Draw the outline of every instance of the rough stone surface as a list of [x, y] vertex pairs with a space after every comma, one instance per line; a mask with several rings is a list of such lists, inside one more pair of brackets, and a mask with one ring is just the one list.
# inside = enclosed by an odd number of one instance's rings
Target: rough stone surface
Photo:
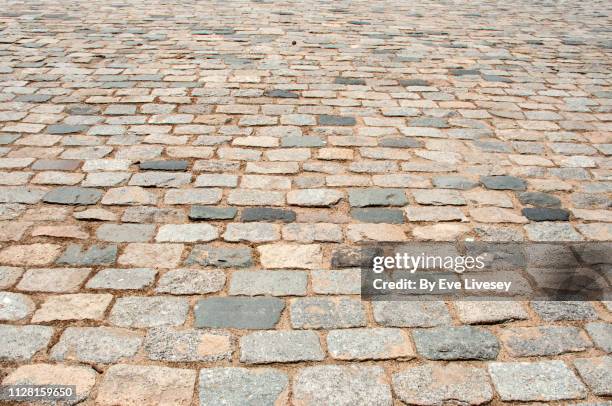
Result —
[[124, 297], [117, 299], [109, 315], [109, 321], [114, 325], [121, 327], [129, 327], [140, 328], [164, 326], [174, 326], [183, 324], [186, 318], [189, 306], [185, 299], [168, 296], [158, 296], [154, 297]]
[[53, 334], [53, 328], [45, 326], [32, 326], [28, 325], [24, 326], [0, 325], [0, 340], [4, 343], [0, 347], [0, 360], [5, 361], [25, 361], [30, 360], [37, 352], [47, 348]]
[[178, 330], [166, 327], [149, 328], [144, 344], [144, 349], [150, 359], [161, 361], [182, 362], [213, 361], [230, 360], [232, 353], [232, 345], [230, 335], [226, 333], [212, 332], [194, 329]]
[[291, 301], [290, 311], [292, 327], [296, 329], [324, 329], [358, 327], [362, 327], [366, 324], [364, 307], [360, 301], [347, 297], [334, 297], [330, 298], [320, 297], [311, 297], [307, 298], [298, 298]]
[[36, 306], [34, 302], [26, 295], [18, 293], [6, 292], [0, 292], [0, 320], [5, 321], [15, 321], [23, 319], [32, 314]]
[[413, 358], [415, 354], [414, 350], [407, 333], [399, 329], [385, 328], [376, 328], [372, 329], [353, 329], [333, 330], [328, 333], [327, 338], [327, 346], [331, 357], [335, 359], [346, 360], [365, 360], [400, 359], [405, 360]]
[[200, 390], [200, 405], [205, 406], [219, 405], [236, 406], [248, 405], [250, 406], [287, 404], [289, 381], [287, 375], [280, 370], [269, 368], [252, 369], [227, 367], [229, 368], [204, 368], [200, 370], [199, 380]]
[[195, 323], [195, 327], [224, 328], [257, 329], [268, 329], [273, 328], [278, 321], [281, 313], [285, 306], [281, 299], [273, 298], [250, 298], [228, 297], [213, 297], [199, 300], [194, 307]]
[[493, 362], [489, 364], [488, 370], [496, 390], [503, 401], [541, 401], [564, 400], [582, 398], [587, 394], [584, 386], [570, 369], [561, 361], [554, 361], [526, 362]]
[[229, 290], [229, 295], [238, 295], [255, 296], [260, 295], [283, 296], [304, 296], [306, 293], [308, 278], [306, 273], [301, 271], [279, 271], [237, 271], [233, 272]]
[[522, 327], [510, 328], [503, 330], [500, 334], [500, 339], [508, 352], [515, 357], [538, 356], [550, 356], [568, 352], [583, 351], [592, 346], [585, 333], [576, 327], [550, 326], [543, 326], [541, 327]]
[[112, 300], [113, 296], [109, 294], [72, 294], [52, 296], [48, 296], [35, 313], [32, 319], [33, 323], [68, 320], [102, 320], [105, 311]]
[[612, 395], [612, 357], [608, 356], [605, 356], [600, 358], [583, 358], [574, 360], [574, 364], [579, 374], [595, 395], [602, 396], [608, 396]]
[[157, 405], [189, 405], [192, 401], [196, 378], [196, 371], [188, 369], [172, 368], [156, 366], [145, 366], [120, 364], [111, 366], [105, 373], [98, 389], [98, 394], [96, 398], [96, 403], [102, 405], [114, 405], [119, 404], [128, 406], [144, 404]]
[[444, 302], [420, 302], [416, 301], [398, 302], [372, 302], [375, 321], [381, 325], [392, 327], [431, 327], [449, 324], [451, 320], [448, 311]]
[[124, 269], [112, 268], [106, 268], [97, 273], [87, 282], [86, 287], [92, 289], [132, 290], [136, 290], [143, 289], [153, 284], [157, 271], [149, 268], [128, 268]]
[[262, 331], [249, 334], [240, 338], [240, 361], [247, 364], [261, 364], [277, 362], [281, 363], [302, 361], [320, 361], [325, 358], [318, 335], [312, 331]]
[[362, 406], [371, 405], [392, 405], [392, 400], [390, 386], [387, 382], [382, 368], [377, 366], [349, 366], [325, 365], [304, 368], [298, 372], [293, 385], [293, 403], [300, 406], [328, 404], [343, 406], [356, 405]]
[[97, 374], [93, 368], [86, 366], [55, 365], [38, 363], [20, 366], [10, 373], [2, 382], [3, 385], [76, 385], [76, 399], [66, 402], [71, 405], [79, 403], [86, 399], [89, 395], [96, 382]]
[[445, 366], [437, 365], [424, 365], [402, 370], [394, 374], [392, 378], [393, 389], [399, 398], [407, 404], [424, 405], [459, 404], [478, 405], [486, 403], [492, 400], [494, 394], [484, 369], [450, 364]]
[[57, 344], [54, 345], [50, 353], [50, 358], [57, 361], [66, 361], [70, 360], [88, 363], [103, 363], [107, 364], [129, 359], [134, 356], [141, 346], [143, 339], [141, 334], [130, 330], [117, 328], [105, 327], [69, 327], [64, 331]]
[[434, 360], [444, 360], [475, 359], [480, 360], [495, 359], [499, 351], [499, 344], [495, 336], [486, 329], [468, 326], [454, 327], [445, 326], [428, 329], [424, 329], [414, 330], [412, 333], [418, 353], [426, 358]]
[[214, 270], [182, 269], [177, 269], [168, 271], [161, 276], [157, 284], [156, 292], [163, 293], [169, 293], [174, 295], [197, 294], [203, 294], [220, 291], [225, 284], [225, 275], [222, 271]]

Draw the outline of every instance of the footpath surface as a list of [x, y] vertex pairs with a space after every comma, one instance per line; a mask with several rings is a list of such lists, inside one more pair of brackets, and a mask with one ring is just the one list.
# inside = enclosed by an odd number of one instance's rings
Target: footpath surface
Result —
[[82, 405], [355, 405], [512, 404], [523, 402], [607, 405], [612, 394], [612, 302], [361, 302], [360, 275], [351, 258], [361, 242], [462, 241], [612, 241], [612, 99], [610, 3], [605, 1], [472, 1], [156, 1], [0, 1], [0, 379], [1, 383], [75, 384]]

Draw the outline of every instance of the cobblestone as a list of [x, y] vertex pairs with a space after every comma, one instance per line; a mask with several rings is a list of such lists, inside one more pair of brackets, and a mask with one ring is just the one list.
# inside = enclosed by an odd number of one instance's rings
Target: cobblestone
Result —
[[[184, 0], [114, 2], [102, 0], [67, 7], [57, 2], [4, 2], [0, 19], [0, 291], [0, 321], [19, 330], [32, 323], [51, 332], [50, 340], [36, 341], [48, 333], [16, 334], [0, 367], [3, 380], [13, 374], [80, 383], [80, 404], [247, 404], [476, 404], [514, 402], [602, 404], [609, 398], [608, 354], [612, 301], [489, 301], [477, 300], [369, 302], [360, 297], [363, 256], [383, 256], [392, 246], [464, 241], [447, 255], [481, 254], [471, 241], [519, 243], [524, 257], [510, 248], [496, 253], [486, 268], [522, 267], [521, 257], [534, 262], [527, 270], [532, 281], [548, 282], [550, 262], [610, 277], [609, 243], [612, 239], [610, 90], [608, 9], [603, 2], [519, 2], [503, 9], [490, 2], [319, 2], [188, 2]], [[553, 249], [551, 242], [581, 242], [570, 251]], [[262, 344], [242, 354], [240, 338]], [[490, 269], [470, 277], [483, 282], [494, 276]], [[519, 371], [503, 374], [498, 371], [524, 362]], [[513, 284], [524, 290], [526, 279], [512, 277]], [[491, 377], [486, 363], [501, 362]], [[495, 277], [511, 277], [507, 269]]]
[[0, 360], [5, 361], [24, 361], [29, 360], [38, 352], [47, 348], [53, 334], [53, 328], [45, 326], [34, 326], [28, 325], [22, 326], [0, 325], [0, 338], [4, 344], [0, 348]]

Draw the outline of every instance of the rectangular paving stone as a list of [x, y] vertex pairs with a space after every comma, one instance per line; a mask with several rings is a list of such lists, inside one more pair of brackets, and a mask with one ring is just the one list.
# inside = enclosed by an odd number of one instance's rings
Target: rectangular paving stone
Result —
[[305, 297], [291, 300], [290, 309], [291, 326], [296, 329], [324, 329], [339, 328], [362, 327], [366, 325], [365, 312], [363, 304], [358, 300], [347, 297]]
[[191, 207], [189, 214], [189, 219], [194, 220], [216, 220], [233, 219], [237, 213], [237, 209], [232, 207], [222, 207], [202, 206], [196, 205]]
[[294, 404], [307, 406], [322, 405], [357, 405], [361, 406], [372, 405], [390, 406], [392, 402], [392, 396], [390, 386], [384, 375], [384, 369], [379, 366], [362, 366], [352, 365], [348, 366], [332, 365], [316, 365], [300, 369], [294, 379], [292, 400]]
[[105, 372], [97, 392], [96, 404], [109, 406], [118, 404], [129, 405], [143, 404], [160, 405], [168, 404], [181, 405], [189, 405], [192, 401], [196, 378], [196, 371], [189, 369], [139, 365], [118, 364], [112, 366]]
[[160, 227], [155, 239], [157, 242], [204, 242], [213, 240], [218, 238], [218, 231], [216, 227], [208, 224], [165, 224]]
[[228, 294], [233, 295], [257, 296], [259, 295], [282, 296], [304, 296], [306, 293], [308, 278], [304, 271], [236, 271], [231, 274], [231, 280]]
[[0, 348], [0, 361], [28, 361], [38, 352], [47, 348], [54, 331], [53, 327], [43, 326], [26, 325], [24, 326], [0, 325], [0, 339], [3, 344]]
[[219, 270], [180, 269], [172, 269], [163, 274], [159, 279], [155, 291], [161, 293], [169, 293], [174, 295], [197, 294], [205, 294], [222, 290], [225, 284], [225, 274]]
[[408, 203], [405, 193], [402, 189], [392, 189], [372, 188], [370, 189], [353, 189], [349, 190], [349, 202], [351, 207], [387, 206], [402, 206]]
[[10, 288], [15, 285], [23, 273], [24, 272], [23, 268], [3, 266], [0, 266], [0, 289], [6, 289]]
[[194, 307], [194, 312], [195, 318], [194, 325], [197, 327], [220, 328], [257, 329], [269, 329], [274, 328], [280, 317], [280, 315], [285, 306], [284, 301], [277, 298], [251, 298], [229, 297], [212, 297], [199, 300]]
[[68, 320], [101, 320], [107, 307], [108, 307], [113, 297], [111, 294], [89, 294], [79, 293], [77, 294], [72, 294], [48, 296], [35, 313], [32, 319], [33, 323]]
[[193, 329], [181, 330], [177, 330], [167, 327], [149, 328], [144, 344], [144, 349], [149, 359], [159, 361], [182, 362], [191, 362], [202, 361], [209, 362], [227, 360], [231, 360], [232, 352], [232, 345], [231, 336], [226, 333]]
[[61, 256], [57, 259], [56, 263], [61, 265], [65, 264], [75, 266], [109, 265], [114, 263], [117, 257], [117, 246], [113, 244], [105, 245], [98, 245], [94, 244], [86, 248], [79, 244], [69, 244]]
[[319, 337], [314, 331], [259, 331], [240, 337], [240, 362], [248, 364], [261, 364], [278, 362], [319, 361], [323, 360], [325, 356], [321, 346]]
[[144, 289], [154, 283], [157, 270], [149, 268], [128, 268], [124, 269], [112, 268], [107, 268], [99, 271], [87, 282], [86, 287], [90, 289], [132, 290], [137, 290]]
[[277, 369], [269, 368], [262, 368], [252, 369], [232, 367], [225, 368], [202, 368], [199, 375], [200, 389], [200, 406], [210, 406], [220, 404], [231, 406], [236, 406], [248, 404], [277, 405], [288, 403], [289, 381], [287, 374]]
[[412, 331], [413, 338], [418, 352], [427, 359], [438, 360], [446, 360], [475, 359], [479, 360], [496, 359], [500, 347], [495, 335], [486, 329], [468, 326], [459, 326], [457, 327], [445, 326], [443, 327], [436, 327], [429, 329], [417, 329]]
[[257, 247], [260, 257], [260, 261], [263, 267], [270, 269], [297, 268], [298, 269], [315, 269], [321, 267], [322, 257], [321, 246], [317, 244], [285, 244], [277, 243], [273, 244], [261, 245]]
[[24, 274], [17, 286], [17, 290], [36, 292], [77, 292], [82, 284], [91, 272], [91, 268], [40, 268], [36, 269], [28, 269]]
[[612, 357], [606, 356], [597, 358], [580, 358], [575, 360], [574, 363], [579, 374], [595, 395], [602, 396], [610, 396], [612, 393], [612, 388], [609, 383], [612, 382]]
[[245, 222], [249, 222], [264, 221], [268, 222], [277, 221], [288, 223], [294, 222], [296, 218], [296, 214], [294, 211], [290, 210], [262, 207], [252, 207], [254, 208], [246, 207], [241, 212], [240, 221]]
[[133, 296], [131, 297], [122, 297], [117, 299], [110, 313], [109, 318], [110, 323], [116, 326], [123, 327], [142, 328], [164, 326], [174, 326], [184, 324], [189, 307], [189, 305], [186, 299], [169, 296], [159, 296], [143, 297]]
[[393, 388], [399, 399], [407, 404], [426, 405], [459, 403], [460, 404], [478, 405], [487, 403], [493, 399], [494, 394], [484, 369], [455, 364], [442, 365], [432, 364], [424, 365], [405, 369], [393, 374], [392, 379]]
[[592, 345], [585, 332], [576, 327], [568, 326], [542, 326], [538, 327], [518, 327], [505, 329], [501, 331], [499, 337], [509, 354], [514, 357], [539, 356], [551, 356], [569, 352], [583, 351], [591, 347]]
[[184, 248], [182, 244], [157, 244], [135, 243], [129, 243], [122, 253], [117, 262], [122, 265], [137, 267], [168, 268], [173, 268], [178, 266]]
[[89, 395], [96, 382], [97, 373], [94, 369], [88, 366], [74, 366], [58, 364], [34, 363], [35, 364], [23, 365], [12, 371], [3, 381], [3, 385], [74, 385], [76, 388], [74, 399], [69, 402], [82, 403]]
[[45, 194], [42, 200], [47, 203], [71, 205], [92, 205], [97, 203], [102, 197], [103, 192], [99, 189], [67, 186], [56, 188]]
[[64, 330], [59, 341], [52, 348], [50, 354], [50, 359], [57, 361], [76, 361], [88, 363], [96, 363], [109, 364], [131, 359], [137, 353], [143, 341], [142, 334], [137, 332], [125, 329], [108, 327], [69, 327]]
[[252, 249], [245, 245], [234, 244], [230, 245], [195, 245], [192, 250], [189, 256], [185, 261], [185, 265], [189, 266], [194, 265], [209, 266], [223, 268], [239, 268], [248, 267], [253, 264], [253, 258]]
[[112, 242], [145, 242], [151, 239], [155, 230], [155, 225], [149, 224], [102, 224], [96, 231], [96, 237], [100, 240]]
[[175, 190], [170, 190], [165, 193], [164, 202], [171, 205], [182, 205], [203, 204], [207, 205], [216, 204], [221, 200], [221, 190], [217, 189], [179, 189]]
[[503, 401], [546, 401], [580, 399], [586, 396], [586, 389], [575, 375], [562, 361], [556, 360], [534, 362], [493, 362], [489, 364], [488, 370], [496, 390]]
[[374, 317], [375, 321], [382, 326], [395, 327], [432, 327], [450, 324], [451, 319], [446, 306], [444, 302], [435, 301], [381, 302], [372, 302]]
[[371, 360], [394, 359], [407, 360], [415, 357], [415, 352], [408, 334], [400, 329], [393, 329], [379, 328], [367, 329], [362, 329], [331, 330], [327, 336], [327, 346], [331, 357], [335, 359], [346, 360]]

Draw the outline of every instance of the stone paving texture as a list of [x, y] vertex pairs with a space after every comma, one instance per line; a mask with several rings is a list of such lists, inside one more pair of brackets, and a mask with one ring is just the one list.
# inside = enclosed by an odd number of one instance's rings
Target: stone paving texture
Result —
[[78, 402], [89, 405], [273, 405], [511, 404], [521, 402], [605, 405], [611, 395], [612, 307], [609, 302], [362, 302], [354, 245], [374, 241], [612, 241], [612, 99], [610, 3], [599, 0], [551, 2], [481, 0], [465, 2], [227, 0], [223, 2], [161, 1], [0, 1], [0, 379], [1, 383], [77, 384]]

